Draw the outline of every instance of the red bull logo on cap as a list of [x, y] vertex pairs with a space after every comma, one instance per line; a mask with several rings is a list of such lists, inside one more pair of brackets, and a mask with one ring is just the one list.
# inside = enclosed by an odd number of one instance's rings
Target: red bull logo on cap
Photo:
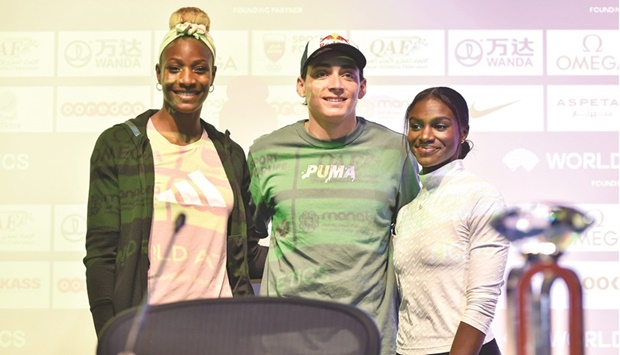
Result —
[[344, 43], [349, 44], [349, 41], [345, 38], [338, 34], [334, 33], [327, 36], [320, 38], [319, 43], [319, 47], [323, 47], [323, 46], [335, 43]]

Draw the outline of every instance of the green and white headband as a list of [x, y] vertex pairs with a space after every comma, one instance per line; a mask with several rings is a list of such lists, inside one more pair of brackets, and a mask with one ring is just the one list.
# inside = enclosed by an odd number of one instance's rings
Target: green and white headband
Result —
[[216, 51], [213, 39], [207, 30], [205, 25], [186, 22], [183, 23], [179, 23], [166, 34], [160, 46], [159, 53], [160, 59], [164, 50], [168, 45], [179, 37], [192, 36], [201, 41], [209, 48], [213, 55], [213, 61], [215, 61]]

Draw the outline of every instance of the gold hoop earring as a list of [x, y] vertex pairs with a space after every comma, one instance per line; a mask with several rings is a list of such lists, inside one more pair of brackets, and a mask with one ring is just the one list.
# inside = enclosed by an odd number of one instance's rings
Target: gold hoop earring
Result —
[[211, 86], [210, 87], [208, 92], [211, 93], [214, 91], [215, 87], [213, 85]]
[[163, 88], [161, 84], [158, 82], [155, 86], [158, 91], [162, 91]]

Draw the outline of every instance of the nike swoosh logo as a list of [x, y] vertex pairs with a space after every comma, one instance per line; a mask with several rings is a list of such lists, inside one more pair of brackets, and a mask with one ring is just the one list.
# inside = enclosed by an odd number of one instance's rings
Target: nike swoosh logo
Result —
[[473, 103], [470, 107], [470, 117], [473, 118], [479, 118], [492, 113], [501, 109], [505, 107], [513, 104], [519, 101], [520, 100], [515, 101], [500, 105], [491, 107], [481, 110], [475, 108], [475, 103]]

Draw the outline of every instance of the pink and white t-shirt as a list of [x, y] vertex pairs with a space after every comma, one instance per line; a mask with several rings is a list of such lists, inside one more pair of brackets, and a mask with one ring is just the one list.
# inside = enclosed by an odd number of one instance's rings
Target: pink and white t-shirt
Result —
[[[185, 146], [170, 143], [154, 126], [150, 120], [147, 126], [147, 132], [153, 152], [155, 169], [154, 207], [148, 255], [150, 262], [148, 277], [149, 303], [158, 304], [194, 299], [231, 297], [232, 293], [226, 270], [226, 248], [228, 219], [233, 205], [233, 194], [223, 166], [213, 143], [205, 130], [200, 140]], [[185, 214], [185, 224], [170, 243], [174, 233], [175, 221], [181, 213]]]

